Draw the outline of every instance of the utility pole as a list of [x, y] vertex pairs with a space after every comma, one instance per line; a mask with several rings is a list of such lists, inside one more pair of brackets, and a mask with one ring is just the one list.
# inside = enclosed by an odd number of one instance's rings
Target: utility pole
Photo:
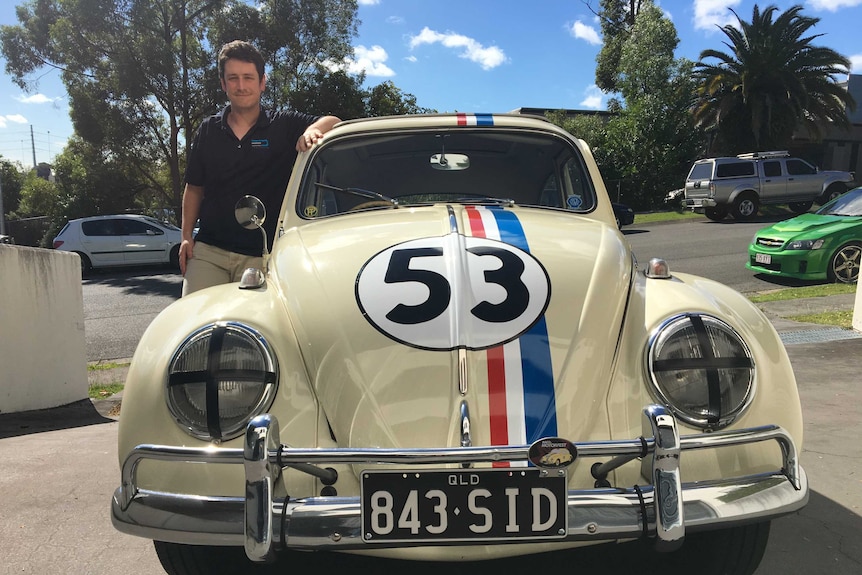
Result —
[[36, 169], [37, 167], [36, 155], [35, 150], [35, 144], [33, 131], [33, 127], [32, 125], [30, 126], [31, 144], [33, 163], [33, 168]]

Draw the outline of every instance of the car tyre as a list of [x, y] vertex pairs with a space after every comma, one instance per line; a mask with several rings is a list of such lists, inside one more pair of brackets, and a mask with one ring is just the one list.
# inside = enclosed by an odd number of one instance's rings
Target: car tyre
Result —
[[857, 282], [859, 278], [860, 264], [862, 264], [862, 242], [850, 242], [840, 247], [832, 256], [829, 261], [827, 272], [828, 279], [833, 282], [851, 284]]
[[171, 248], [169, 259], [169, 264], [171, 268], [175, 269], [179, 269], [179, 252], [180, 246], [176, 245]]
[[823, 193], [818, 199], [818, 204], [822, 205], [825, 204], [841, 195], [847, 191], [847, 189], [843, 184], [839, 183], [834, 183], [829, 185]]
[[163, 568], [168, 575], [209, 575], [228, 574], [253, 572], [258, 565], [253, 563], [247, 558], [243, 547], [224, 547], [189, 545], [154, 541], [155, 549], [159, 560]]
[[750, 220], [752, 218], [757, 214], [759, 207], [759, 202], [756, 195], [749, 193], [744, 193], [737, 197], [733, 203], [731, 210], [731, 212], [735, 220], [744, 221]]
[[704, 212], [706, 217], [711, 220], [718, 222], [724, 220], [727, 214], [727, 209], [723, 206], [716, 206], [714, 207], [710, 207], [704, 208]]
[[80, 260], [82, 277], [88, 277], [92, 271], [92, 265], [91, 261], [88, 256], [80, 252], [73, 252], [79, 255]]
[[807, 201], [803, 202], [793, 202], [789, 203], [790, 210], [796, 214], [801, 214], [806, 212], [812, 207], [813, 203], [812, 201]]
[[663, 553], [650, 549], [652, 564], [657, 567], [655, 572], [664, 575], [678, 575], [689, 574], [695, 571], [700, 575], [750, 575], [754, 573], [762, 560], [769, 539], [770, 521], [726, 529], [687, 534], [682, 547], [675, 552]]

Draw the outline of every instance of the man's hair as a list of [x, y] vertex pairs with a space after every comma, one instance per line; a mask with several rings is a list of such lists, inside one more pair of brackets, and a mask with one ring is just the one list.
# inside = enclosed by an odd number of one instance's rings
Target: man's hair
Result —
[[261, 80], [264, 76], [264, 61], [262, 56], [255, 46], [248, 42], [240, 40], [234, 40], [223, 45], [218, 55], [218, 68], [219, 78], [223, 79], [224, 75], [225, 65], [228, 59], [235, 59], [254, 64]]

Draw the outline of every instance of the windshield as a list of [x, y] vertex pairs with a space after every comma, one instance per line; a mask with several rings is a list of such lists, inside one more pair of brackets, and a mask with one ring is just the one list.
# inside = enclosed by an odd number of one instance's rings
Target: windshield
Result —
[[324, 217], [358, 210], [447, 203], [500, 204], [563, 209], [583, 213], [592, 211], [596, 204], [595, 192], [581, 156], [569, 141], [553, 134], [520, 130], [460, 129], [452, 130], [423, 130], [359, 135], [334, 141], [320, 149], [306, 169], [297, 207], [298, 214], [307, 218]]
[[854, 216], [862, 216], [862, 188], [857, 188], [840, 196], [831, 202], [820, 208], [816, 213], [823, 215]]

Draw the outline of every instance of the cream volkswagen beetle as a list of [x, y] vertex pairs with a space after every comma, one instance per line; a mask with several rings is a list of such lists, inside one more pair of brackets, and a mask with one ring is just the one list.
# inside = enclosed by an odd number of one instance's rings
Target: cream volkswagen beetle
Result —
[[762, 557], [772, 519], [802, 508], [808, 500], [808, 481], [798, 462], [803, 426], [795, 379], [784, 348], [770, 322], [739, 293], [708, 279], [670, 272], [661, 258], [639, 265], [617, 227], [608, 195], [588, 146], [545, 120], [528, 116], [450, 114], [367, 119], [341, 123], [313, 150], [299, 156], [280, 214], [265, 214], [254, 197], [244, 198], [237, 207], [238, 222], [251, 229], [274, 216], [278, 231], [260, 269], [249, 269], [240, 283], [206, 289], [175, 302], [154, 320], [139, 344], [128, 373], [119, 432], [121, 483], [112, 500], [112, 523], [123, 532], [153, 540], [165, 571], [180, 574], [223, 572], [230, 561], [308, 565], [339, 552], [422, 561], [465, 561], [541, 553], [603, 543], [646, 540], [651, 560], [667, 574], [696, 567], [697, 573], [752, 573]]

